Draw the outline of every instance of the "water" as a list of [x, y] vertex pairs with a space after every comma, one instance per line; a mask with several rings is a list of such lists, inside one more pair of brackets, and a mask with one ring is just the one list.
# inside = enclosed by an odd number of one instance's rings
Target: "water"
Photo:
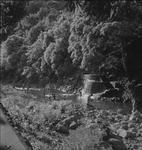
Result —
[[[132, 111], [132, 107], [131, 103], [124, 103], [118, 102], [114, 102], [110, 100], [98, 100], [99, 94], [95, 94], [95, 96], [90, 97], [89, 101], [89, 105], [92, 106], [93, 106], [94, 110], [96, 107], [96, 109], [105, 110], [109, 110], [115, 112], [116, 112], [121, 109], [122, 110], [127, 113], [130, 113]], [[80, 98], [80, 102], [82, 102], [82, 103], [87, 105], [88, 101], [88, 98], [89, 94], [85, 94], [81, 97]]]
[[[120, 109], [121, 109], [129, 113], [130, 111], [131, 113], [132, 106], [131, 108], [131, 104], [122, 103], [109, 101], [108, 100], [104, 101], [99, 101], [97, 100], [99, 96], [100, 93], [96, 93], [98, 94], [94, 94], [94, 96], [93, 96], [90, 104], [95, 108], [100, 109], [107, 110], [116, 111]], [[79, 97], [78, 95], [74, 94], [65, 93], [61, 91], [57, 90], [57, 92], [55, 92], [57, 96], [56, 95], [56, 100], [69, 100], [73, 102], [74, 103], [78, 103], [82, 104], [80, 103], [87, 105], [88, 101], [88, 98], [89, 94], [83, 94], [83, 96]], [[39, 89], [33, 88], [29, 90], [29, 93], [33, 94], [35, 97], [37, 94], [41, 94], [41, 91]], [[52, 94], [46, 92], [45, 97], [47, 97], [47, 98], [52, 96]], [[21, 90], [23, 89], [18, 88]], [[35, 93], [32, 92], [35, 91]]]
[[26, 146], [27, 145], [23, 144], [13, 129], [8, 123], [6, 119], [6, 117], [0, 108], [0, 118], [6, 123], [4, 124], [0, 124], [0, 145], [10, 146], [15, 150], [29, 150], [28, 146], [27, 148]]
[[[128, 104], [124, 103], [126, 104], [119, 102], [112, 102], [109, 98], [109, 101], [106, 97], [105, 100], [101, 101], [103, 100], [98, 100], [100, 96], [107, 88], [105, 87], [105, 83], [101, 80], [100, 75], [94, 74], [85, 74], [84, 77], [84, 89], [82, 91], [82, 98], [81, 96], [80, 101], [82, 101], [82, 103], [87, 105], [89, 103], [90, 106], [93, 106], [93, 108], [101, 109], [105, 110], [118, 111], [120, 109], [125, 111], [126, 112], [131, 112], [132, 108], [131, 104]], [[91, 97], [88, 95], [92, 95], [93, 93], [93, 96]]]

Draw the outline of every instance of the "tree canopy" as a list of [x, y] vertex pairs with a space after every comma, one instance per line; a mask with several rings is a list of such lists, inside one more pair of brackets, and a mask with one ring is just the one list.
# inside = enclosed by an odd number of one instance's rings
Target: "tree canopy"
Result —
[[[75, 75], [77, 73], [100, 73], [105, 75], [110, 79], [128, 77], [129, 73], [128, 69], [127, 60], [126, 55], [128, 52], [127, 48], [136, 38], [141, 38], [142, 34], [142, 3], [138, 0], [126, 1], [108, 0], [109, 1], [101, 0], [88, 1], [86, 0], [75, 0], [77, 1], [68, 0], [56, 1], [58, 0], [27, 1], [29, 0], [21, 1], [13, 1], [5, 1], [1, 3], [2, 12], [1, 17], [5, 16], [2, 21], [1, 28], [2, 37], [1, 44], [1, 57], [3, 70], [9, 71], [16, 75], [21, 76], [25, 69], [26, 68], [33, 68], [40, 80], [41, 76], [48, 77], [54, 77], [61, 80]], [[136, 62], [137, 57], [136, 58], [132, 60]]]

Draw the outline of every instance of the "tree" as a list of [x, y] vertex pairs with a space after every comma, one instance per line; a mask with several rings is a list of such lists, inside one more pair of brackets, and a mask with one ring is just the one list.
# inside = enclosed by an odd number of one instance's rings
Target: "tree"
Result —
[[6, 73], [5, 78], [8, 76], [8, 78], [10, 78], [14, 80], [15, 79], [19, 80], [21, 74], [23, 70], [23, 68], [26, 63], [26, 57], [25, 55], [26, 51], [26, 47], [24, 45], [24, 39], [21, 37], [14, 35], [11, 36], [10, 35], [6, 41], [2, 43], [1, 54], [2, 54], [1, 59], [2, 59], [1, 61], [1, 65], [4, 71], [3, 73], [5, 74], [7, 71], [7, 75]]
[[9, 37], [8, 38], [5, 42], [3, 42], [2, 46], [2, 50], [1, 50], [3, 54], [3, 55], [5, 58], [7, 65], [7, 66], [9, 69], [13, 69], [13, 70], [17, 68], [18, 62], [19, 61], [21, 56], [20, 55], [22, 50], [21, 49], [24, 43], [24, 39], [21, 37], [14, 35], [13, 35]]
[[40, 22], [31, 28], [30, 29], [27, 36], [27, 41], [29, 44], [33, 44], [37, 39], [40, 34], [44, 29], [43, 23], [41, 22]]
[[30, 64], [34, 64], [35, 63], [43, 56], [44, 50], [42, 44], [43, 44], [42, 40], [43, 42], [43, 34], [41, 31], [41, 33], [38, 37], [36, 41], [30, 46], [29, 46], [26, 54], [27, 56], [27, 62]]
[[1, 11], [0, 12], [1, 19], [0, 20], [0, 30], [1, 28], [0, 37], [1, 38], [0, 41], [4, 40], [2, 41], [6, 40], [7, 36], [11, 34], [13, 31], [13, 29], [17, 22], [26, 14], [25, 7], [28, 2], [28, 0], [20, 1], [11, 0], [9, 1], [2, 1], [0, 4]]
[[37, 13], [40, 9], [41, 8], [46, 8], [47, 6], [47, 4], [48, 0], [39, 0], [41, 1], [37, 0], [33, 0], [35, 1], [29, 1], [28, 6], [27, 4], [25, 9], [28, 15], [29, 14], [33, 14]]

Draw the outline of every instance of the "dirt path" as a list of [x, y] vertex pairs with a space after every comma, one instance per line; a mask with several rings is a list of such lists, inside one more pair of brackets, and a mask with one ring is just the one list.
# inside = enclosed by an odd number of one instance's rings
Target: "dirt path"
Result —
[[12, 127], [8, 124], [6, 117], [0, 108], [0, 121], [1, 119], [0, 124], [0, 146], [4, 145], [6, 146], [10, 146], [15, 150], [29, 150], [28, 147], [27, 147], [24, 145], [16, 134]]

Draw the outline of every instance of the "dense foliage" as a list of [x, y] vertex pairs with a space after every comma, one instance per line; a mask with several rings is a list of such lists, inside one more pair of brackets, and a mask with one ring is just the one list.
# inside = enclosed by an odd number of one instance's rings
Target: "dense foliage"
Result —
[[[0, 72], [0, 81], [17, 84], [15, 89], [10, 86], [3, 86], [1, 92], [2, 104], [8, 111], [7, 115], [10, 123], [30, 144], [34, 150], [41, 149], [57, 149], [72, 150], [79, 149], [90, 150], [95, 148], [112, 150], [112, 145], [105, 142], [106, 126], [108, 126], [115, 135], [119, 135], [117, 141], [113, 135], [115, 146], [121, 146], [120, 141], [124, 142], [128, 149], [141, 149], [142, 145], [142, 114], [134, 110], [136, 108], [141, 111], [142, 109], [142, 43], [142, 4], [141, 0], [61, 0], [5, 0], [0, 3], [1, 10], [0, 31]], [[59, 90], [66, 91], [74, 91], [82, 86], [82, 75], [86, 73], [99, 74], [103, 80], [107, 89], [101, 95], [109, 95], [106, 97], [98, 98], [103, 110], [97, 108], [96, 101], [90, 101], [94, 103], [92, 111], [88, 101], [87, 109], [70, 101], [77, 102], [76, 94], [72, 99], [68, 94], [68, 98], [56, 92], [53, 86], [59, 86]], [[18, 91], [18, 85], [23, 87], [31, 85], [39, 88], [36, 90], [29, 90], [26, 94], [22, 91]], [[128, 110], [132, 111], [130, 100], [134, 106], [132, 115], [128, 114], [124, 111], [117, 108], [127, 106]], [[106, 110], [102, 102], [112, 102], [113, 106]], [[122, 105], [120, 102], [129, 102]], [[54, 94], [52, 93], [56, 93], [56, 99]]]
[[0, 15], [1, 19], [0, 20], [0, 42], [6, 39], [8, 35], [13, 33], [13, 28], [15, 27], [15, 23], [16, 23], [22, 18], [26, 15], [26, 11], [25, 9], [26, 5], [28, 2], [28, 0], [20, 1], [11, 0], [7, 0], [5, 1], [1, 1], [0, 4], [0, 10], [1, 8]]
[[[76, 78], [76, 74], [89, 73], [99, 73], [104, 76], [105, 76], [110, 80], [119, 80], [125, 77], [131, 80], [140, 79], [140, 75], [137, 76], [142, 67], [139, 55], [141, 53], [138, 49], [134, 51], [138, 54], [133, 55], [134, 49], [127, 50], [131, 47], [140, 48], [133, 46], [137, 44], [141, 47], [141, 42], [137, 43], [137, 40], [142, 42], [142, 5], [141, 1], [123, 1], [111, 0], [107, 1], [103, 0], [97, 0], [91, 1], [83, 0], [70, 1], [72, 0], [60, 1], [45, 0], [39, 1], [26, 1], [10, 1], [1, 3], [1, 7], [4, 7], [2, 17], [5, 13], [5, 20], [2, 24], [2, 30], [8, 28], [13, 28], [12, 32], [10, 32], [6, 40], [3, 38], [1, 45], [1, 71], [3, 75], [3, 79], [9, 79], [14, 77], [20, 80], [21, 78], [30, 79], [36, 75], [36, 82], [41, 81], [41, 78], [45, 79], [46, 83], [51, 82], [63, 81], [68, 78], [72, 77]], [[131, 68], [130, 62], [135, 62]], [[137, 66], [137, 70], [135, 75], [135, 66]], [[28, 72], [24, 73], [26, 69]]]

